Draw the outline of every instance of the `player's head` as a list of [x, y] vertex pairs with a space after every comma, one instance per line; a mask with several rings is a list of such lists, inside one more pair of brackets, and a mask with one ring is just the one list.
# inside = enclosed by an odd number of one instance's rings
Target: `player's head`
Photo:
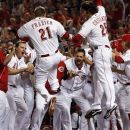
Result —
[[35, 6], [34, 12], [36, 17], [46, 16], [44, 15], [46, 15], [46, 11], [45, 7], [44, 7], [40, 5], [36, 7]]
[[82, 65], [82, 64], [84, 60], [85, 54], [85, 50], [81, 48], [77, 49], [77, 51], [75, 53], [75, 61], [76, 65]]
[[86, 13], [86, 15], [92, 15], [98, 12], [98, 11], [97, 7], [95, 3], [91, 1], [86, 1], [82, 3], [81, 6], [81, 13], [84, 14]]
[[19, 40], [19, 42], [18, 40], [15, 46], [15, 50], [16, 54], [18, 57], [19, 58], [21, 58], [25, 53], [26, 46], [26, 42], [24, 41]]

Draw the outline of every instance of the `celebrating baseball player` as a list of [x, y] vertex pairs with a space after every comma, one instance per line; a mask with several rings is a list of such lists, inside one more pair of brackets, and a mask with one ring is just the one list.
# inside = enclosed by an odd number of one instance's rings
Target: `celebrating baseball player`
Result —
[[123, 50], [124, 48], [123, 54], [121, 54], [117, 52], [113, 54], [113, 56], [114, 60], [118, 63], [117, 67], [113, 68], [113, 71], [117, 73], [118, 78], [119, 82], [122, 87], [121, 91], [120, 89], [118, 96], [119, 94], [118, 103], [119, 101], [119, 106], [121, 113], [121, 115], [123, 123], [123, 130], [129, 130], [130, 128], [130, 122], [129, 118], [130, 112], [130, 105], [129, 101], [130, 97], [130, 34], [126, 34], [122, 36], [122, 42]]
[[[115, 103], [115, 91], [114, 87], [112, 74], [111, 67], [112, 51], [108, 37], [107, 26], [107, 19], [104, 7], [103, 8], [101, 0], [96, 0], [96, 3], [89, 1], [84, 1], [86, 2], [82, 3], [81, 8], [82, 14], [87, 20], [82, 26], [82, 27], [78, 33], [73, 38], [73, 42], [76, 43], [82, 42], [82, 39], [87, 37], [87, 39], [91, 48], [93, 49], [93, 56], [94, 68], [96, 77], [94, 81], [95, 93], [95, 99], [91, 110], [86, 114], [86, 118], [90, 118], [96, 115], [101, 113], [102, 111], [101, 105], [101, 101], [103, 93], [105, 93], [106, 97], [106, 107], [107, 111], [105, 115], [104, 116], [105, 119], [109, 117], [114, 110], [115, 110], [117, 106]], [[100, 91], [103, 89], [105, 91]], [[96, 85], [97, 83], [98, 81], [98, 85]]]
[[[66, 32], [64, 28], [59, 22], [52, 19], [46, 17], [46, 9], [42, 6], [37, 6], [34, 10], [34, 11], [36, 18], [28, 22], [21, 27], [20, 28], [18, 31], [18, 35], [19, 37], [24, 39], [29, 38], [33, 44], [34, 47], [36, 51], [37, 57], [36, 61], [35, 74], [35, 87], [38, 93], [39, 92], [44, 98], [45, 102], [53, 101], [55, 102], [55, 98], [50, 95], [44, 86], [45, 86], [46, 81], [48, 80], [52, 90], [56, 92], [60, 91], [59, 90], [59, 85], [57, 77], [57, 66], [60, 61], [60, 53], [58, 50], [59, 44], [57, 35], [65, 39], [69, 39], [70, 37], [70, 35]], [[50, 100], [50, 99], [54, 99], [54, 100]]]

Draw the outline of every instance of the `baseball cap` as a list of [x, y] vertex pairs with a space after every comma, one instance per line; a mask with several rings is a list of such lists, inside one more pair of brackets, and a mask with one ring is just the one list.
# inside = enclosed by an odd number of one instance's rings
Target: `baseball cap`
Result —
[[119, 52], [123, 52], [124, 48], [121, 43], [122, 41], [122, 39], [119, 39], [111, 41], [111, 45], [112, 49], [115, 49]]
[[37, 6], [34, 10], [34, 12], [40, 9], [45, 10], [45, 7], [44, 7], [40, 5], [41, 6]]
[[130, 42], [130, 34], [125, 34], [123, 35], [122, 36], [122, 41]]

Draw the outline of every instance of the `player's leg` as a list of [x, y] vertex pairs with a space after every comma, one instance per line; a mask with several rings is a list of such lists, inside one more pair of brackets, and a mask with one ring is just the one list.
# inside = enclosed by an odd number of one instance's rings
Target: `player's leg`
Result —
[[97, 118], [97, 129], [100, 130], [110, 130], [110, 119], [109, 118], [105, 119], [104, 118], [104, 114], [107, 112], [105, 111], [107, 110], [103, 109], [101, 114], [100, 114], [96, 116]]
[[48, 80], [52, 90], [54, 91], [58, 91], [59, 87], [59, 83], [57, 77], [57, 69], [59, 62], [60, 64], [61, 58], [62, 58], [61, 53], [57, 52], [59, 53], [56, 53], [55, 55], [51, 57], [51, 62], [53, 63], [53, 67], [50, 69], [48, 77]]
[[36, 62], [35, 73], [35, 85], [36, 91], [40, 94], [41, 94], [42, 97], [45, 98], [45, 99], [48, 103], [52, 97], [49, 93], [45, 87], [46, 82], [48, 78], [48, 74], [50, 69], [53, 67], [52, 62], [50, 59], [51, 59], [50, 56], [48, 57], [43, 58], [39, 58], [35, 61], [38, 61]]
[[22, 128], [24, 124], [24, 120], [26, 119], [26, 115], [28, 114], [28, 110], [27, 105], [24, 99], [24, 89], [22, 87], [18, 86], [16, 89], [16, 94], [15, 92], [14, 98], [17, 108], [17, 113], [16, 118], [15, 129], [20, 130], [22, 130]]
[[94, 51], [94, 55], [93, 58], [95, 66], [95, 67], [97, 74], [97, 80], [99, 80], [101, 84], [101, 85], [103, 88], [107, 99], [106, 104], [108, 110], [107, 111], [106, 116], [105, 114], [104, 118], [108, 118], [111, 114], [116, 108], [117, 106], [115, 103], [115, 92], [113, 80], [113, 77], [111, 69], [111, 58], [112, 54], [111, 53], [111, 49], [109, 48], [104, 47], [99, 49], [98, 49]]
[[126, 104], [126, 98], [127, 100], [126, 96], [127, 98], [125, 87], [124, 89], [124, 85], [123, 87], [119, 92], [118, 102], [121, 116], [123, 124], [123, 129], [126, 129], [127, 127], [127, 122], [129, 122], [127, 116], [125, 112]]
[[129, 117], [130, 109], [130, 100], [129, 102], [130, 98], [130, 85], [124, 86], [125, 87], [126, 97], [125, 101], [126, 100], [125, 104], [126, 102], [125, 107], [125, 111], [126, 121], [124, 125], [125, 125], [127, 130], [130, 130], [130, 121]]
[[84, 93], [82, 89], [74, 92], [73, 93], [73, 98], [78, 106], [80, 107], [82, 113], [81, 117], [80, 126], [80, 130], [83, 130], [91, 128], [91, 129], [95, 130], [95, 128], [94, 124], [93, 119], [87, 119], [85, 118], [86, 114], [87, 111], [90, 110], [90, 106], [89, 101], [84, 97], [86, 96], [83, 96]]
[[[71, 100], [72, 102], [71, 98], [67, 92], [62, 92], [62, 89], [60, 92], [56, 94], [56, 98], [57, 98], [56, 102], [56, 106], [53, 116], [53, 130], [61, 130], [61, 126], [63, 130], [72, 130], [71, 119], [70, 110]], [[58, 124], [60, 125], [57, 125]]]
[[97, 74], [95, 69], [94, 68], [92, 75], [93, 73], [93, 84], [94, 82], [93, 86], [94, 90], [93, 89], [94, 93], [93, 91], [94, 95], [94, 101], [92, 105], [91, 104], [91, 109], [87, 112], [86, 117], [86, 118], [90, 118], [96, 115], [101, 113], [102, 111], [101, 106], [101, 102], [104, 92], [103, 87], [101, 85], [100, 81], [97, 80]]
[[22, 130], [28, 130], [28, 129], [30, 125], [31, 117], [34, 106], [34, 90], [31, 82], [29, 80], [27, 84], [26, 82], [23, 87], [24, 89], [24, 98], [26, 102], [28, 108], [28, 112], [26, 116], [26, 119], [23, 121], [25, 122], [23, 127]]
[[40, 130], [41, 124], [45, 114], [47, 110], [46, 106], [47, 104], [47, 103], [43, 97], [38, 93], [36, 93], [36, 105], [32, 114], [31, 129], [32, 130]]
[[8, 86], [8, 90], [6, 94], [7, 95], [7, 99], [10, 107], [9, 118], [8, 126], [9, 124], [8, 128], [9, 126], [9, 130], [15, 130], [15, 127], [14, 129], [16, 120], [17, 109], [16, 104], [14, 99], [14, 95], [16, 91], [15, 89], [17, 89], [10, 86]]
[[[116, 98], [116, 102], [118, 105], [116, 110], [115, 111], [116, 123], [117, 127], [120, 127], [118, 128], [123, 129], [123, 124], [120, 111], [119, 108], [119, 101], [118, 103], [119, 94], [121, 90], [123, 87], [119, 81], [117, 79], [114, 83], [115, 91]], [[113, 124], [114, 123], [115, 125], [115, 120], [112, 119], [111, 121], [112, 123]], [[112, 127], [114, 126], [112, 125]], [[114, 117], [114, 119], [115, 119], [115, 118]]]
[[44, 71], [44, 72], [41, 71], [36, 69], [35, 72], [36, 72], [35, 77], [35, 85], [36, 91], [40, 94], [41, 94], [42, 97], [45, 98], [46, 101], [49, 102], [51, 98], [51, 96], [45, 87], [45, 84], [47, 80], [48, 75], [48, 71]]
[[71, 115], [72, 129], [73, 130], [78, 130], [80, 122], [80, 116], [78, 112], [73, 112]]
[[57, 67], [56, 67], [52, 69], [51, 69], [49, 73], [48, 80], [51, 87], [52, 92], [53, 91], [57, 91], [59, 87], [59, 83], [57, 77]]
[[8, 122], [5, 122], [9, 120], [6, 118], [9, 118], [8, 113], [9, 115], [9, 106], [6, 105], [8, 105], [7, 96], [6, 98], [6, 93], [0, 90], [0, 130], [8, 130], [6, 126], [7, 125], [8, 127]]

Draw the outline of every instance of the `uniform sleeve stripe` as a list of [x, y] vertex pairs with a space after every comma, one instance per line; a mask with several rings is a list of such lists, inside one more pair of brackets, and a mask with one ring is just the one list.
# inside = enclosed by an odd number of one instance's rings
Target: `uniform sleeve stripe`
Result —
[[120, 63], [124, 63], [124, 59], [123, 61], [122, 57], [118, 56], [115, 56], [115, 62]]

